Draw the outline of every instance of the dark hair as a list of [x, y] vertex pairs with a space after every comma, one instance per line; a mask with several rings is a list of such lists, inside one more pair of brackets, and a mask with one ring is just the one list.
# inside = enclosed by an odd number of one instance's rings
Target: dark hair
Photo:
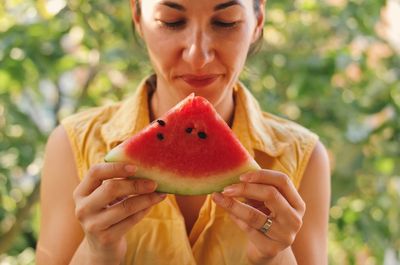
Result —
[[[248, 52], [248, 56], [251, 56], [255, 54], [261, 49], [263, 42], [263, 33], [264, 31], [263, 28], [259, 37], [250, 47]], [[260, 13], [260, 0], [253, 0], [254, 10], [256, 16], [258, 17]], [[136, 15], [140, 16], [141, 12], [141, 8], [140, 5], [139, 0], [136, 0], [135, 3]], [[132, 27], [134, 34], [136, 40], [137, 40], [137, 36], [135, 30], [135, 26], [132, 20]]]
[[[251, 56], [255, 54], [261, 49], [263, 42], [263, 35], [264, 31], [262, 27], [262, 29], [260, 35], [256, 41], [251, 45], [248, 52], [248, 56]], [[257, 18], [260, 14], [260, 0], [253, 0], [254, 11]]]

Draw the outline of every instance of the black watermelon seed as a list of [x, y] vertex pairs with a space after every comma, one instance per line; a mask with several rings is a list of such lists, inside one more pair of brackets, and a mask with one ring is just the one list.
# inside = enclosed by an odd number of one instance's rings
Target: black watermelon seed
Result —
[[158, 133], [157, 136], [157, 137], [161, 142], [164, 138], [164, 135], [162, 133]]
[[161, 126], [165, 126], [166, 125], [165, 121], [161, 120], [157, 120], [157, 123]]
[[187, 128], [186, 129], [185, 131], [190, 134], [192, 132], [193, 128], [189, 128], [191, 127]]
[[206, 139], [207, 138], [207, 134], [204, 132], [198, 132], [198, 137], [202, 139]]

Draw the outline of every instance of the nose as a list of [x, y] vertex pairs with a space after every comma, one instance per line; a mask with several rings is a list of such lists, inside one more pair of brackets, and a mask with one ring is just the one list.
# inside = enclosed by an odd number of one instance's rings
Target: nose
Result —
[[205, 32], [201, 30], [195, 30], [197, 31], [192, 31], [189, 35], [186, 40], [185, 47], [183, 51], [183, 58], [193, 69], [198, 70], [204, 67], [214, 59], [215, 54], [214, 50], [212, 46], [212, 38]]

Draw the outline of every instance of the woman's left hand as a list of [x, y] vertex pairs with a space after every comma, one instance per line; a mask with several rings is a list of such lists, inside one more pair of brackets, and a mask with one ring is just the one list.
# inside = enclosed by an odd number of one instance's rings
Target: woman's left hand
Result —
[[[249, 240], [247, 254], [250, 261], [257, 263], [272, 261], [277, 257], [294, 242], [296, 236], [302, 225], [302, 219], [305, 212], [305, 204], [292, 182], [287, 175], [277, 171], [263, 169], [258, 171], [247, 173], [241, 176], [241, 182], [230, 186], [226, 187], [222, 193], [213, 193], [213, 199], [216, 204], [228, 211], [234, 222], [243, 230], [248, 234]], [[239, 201], [234, 197], [241, 197], [247, 199], [244, 203]]]

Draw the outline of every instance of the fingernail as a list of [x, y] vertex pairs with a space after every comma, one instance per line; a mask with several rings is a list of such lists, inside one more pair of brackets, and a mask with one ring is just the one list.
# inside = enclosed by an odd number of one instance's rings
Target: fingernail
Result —
[[159, 197], [162, 199], [165, 199], [167, 196], [167, 194], [165, 193], [159, 193]]
[[214, 193], [213, 196], [215, 202], [220, 203], [223, 201], [223, 196], [219, 193]]
[[226, 186], [222, 192], [224, 195], [229, 195], [235, 193], [235, 191], [236, 191], [234, 187], [228, 186], [227, 188]]
[[248, 181], [250, 179], [249, 175], [245, 174], [240, 176], [240, 181]]
[[144, 185], [146, 189], [151, 190], [155, 189], [156, 187], [156, 183], [154, 181], [146, 180], [145, 182], [144, 180]]
[[134, 173], [136, 170], [136, 166], [132, 165], [125, 165], [125, 171], [128, 173]]

